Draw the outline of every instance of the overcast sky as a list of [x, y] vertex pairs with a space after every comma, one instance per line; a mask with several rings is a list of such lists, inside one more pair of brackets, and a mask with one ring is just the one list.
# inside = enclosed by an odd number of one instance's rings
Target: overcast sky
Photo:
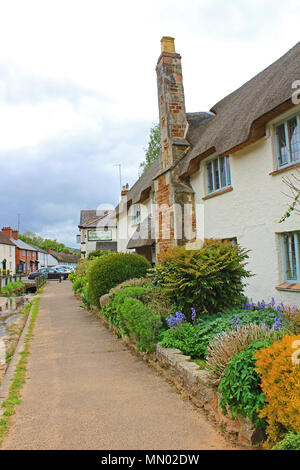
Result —
[[299, 41], [300, 1], [296, 0], [187, 0], [108, 1], [96, 0], [0, 0], [0, 225], [17, 227], [17, 214], [21, 213], [21, 232], [32, 231], [45, 237], [56, 238], [70, 246], [78, 247], [75, 242], [80, 209], [93, 209], [102, 203], [117, 204], [119, 196], [119, 178], [116, 164], [122, 164], [122, 182], [132, 185], [138, 176], [139, 164], [143, 159], [151, 125], [158, 120], [155, 65], [160, 53], [160, 40], [163, 35], [175, 36], [176, 51], [181, 54], [187, 111], [205, 111], [270, 64]]

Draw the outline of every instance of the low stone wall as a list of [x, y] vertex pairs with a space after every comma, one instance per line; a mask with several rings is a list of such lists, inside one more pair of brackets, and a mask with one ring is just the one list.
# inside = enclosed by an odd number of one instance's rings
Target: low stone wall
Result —
[[212, 374], [207, 370], [201, 370], [197, 364], [191, 361], [191, 357], [183, 355], [181, 351], [176, 349], [166, 349], [157, 344], [155, 353], [149, 354], [138, 351], [136, 345], [132, 339], [123, 336], [118, 328], [110, 324], [108, 320], [100, 313], [97, 308], [91, 307], [92, 311], [97, 314], [107, 328], [114, 332], [126, 345], [150, 365], [156, 369], [166, 380], [174, 385], [178, 391], [182, 392], [185, 396], [191, 400], [194, 405], [205, 410], [208, 418], [215, 422], [220, 428], [243, 445], [249, 447], [259, 447], [264, 439], [264, 432], [255, 428], [250, 420], [238, 414], [235, 420], [231, 419], [231, 413], [228, 409], [228, 413], [225, 417], [219, 403], [220, 399], [220, 395], [214, 382]]

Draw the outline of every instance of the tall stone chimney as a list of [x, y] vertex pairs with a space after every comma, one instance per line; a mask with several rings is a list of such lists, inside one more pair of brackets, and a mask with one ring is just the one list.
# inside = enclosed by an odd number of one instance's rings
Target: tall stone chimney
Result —
[[159, 112], [161, 139], [161, 169], [167, 168], [175, 162], [180, 156], [182, 152], [189, 144], [184, 137], [187, 125], [183, 84], [181, 61], [181, 56], [175, 52], [174, 38], [165, 36], [161, 40], [161, 53], [156, 67], [157, 77]]
[[[181, 157], [190, 149], [189, 143], [185, 138], [188, 124], [186, 114], [181, 63], [181, 56], [175, 52], [174, 38], [165, 36], [161, 40], [161, 54], [156, 65], [161, 141], [161, 152], [160, 156], [161, 170], [154, 179], [154, 184], [156, 208], [155, 220], [156, 234], [156, 257], [159, 262], [164, 254], [173, 247], [184, 245], [194, 238], [193, 234], [189, 235], [187, 228], [192, 228], [194, 224], [194, 193], [193, 189], [188, 181], [183, 181], [179, 178]], [[185, 213], [191, 213], [191, 217], [185, 217]]]

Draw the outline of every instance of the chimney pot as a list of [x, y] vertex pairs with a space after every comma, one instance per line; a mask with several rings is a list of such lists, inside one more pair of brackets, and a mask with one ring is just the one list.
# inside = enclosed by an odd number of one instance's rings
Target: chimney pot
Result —
[[175, 39], [172, 37], [167, 36], [163, 36], [161, 40], [161, 52], [164, 53], [164, 52], [171, 53], [175, 53]]

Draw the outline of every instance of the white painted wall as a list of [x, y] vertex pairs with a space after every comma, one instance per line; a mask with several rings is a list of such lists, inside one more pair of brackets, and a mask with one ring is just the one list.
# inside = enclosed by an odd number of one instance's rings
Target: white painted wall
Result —
[[[88, 238], [88, 231], [91, 230], [102, 230], [102, 228], [95, 228], [91, 227], [87, 229], [80, 229], [81, 233], [81, 252], [86, 252], [85, 258], [86, 257], [87, 257], [89, 253], [96, 250], [96, 241], [89, 241]], [[117, 240], [117, 228], [115, 227], [109, 227], [108, 230], [111, 231], [112, 239], [106, 241], [112, 241], [116, 242]]]
[[2, 264], [1, 264], [4, 259], [6, 259], [7, 263], [6, 264], [7, 269], [9, 269], [12, 274], [14, 274], [16, 269], [15, 252], [15, 246], [13, 245], [0, 244], [0, 268], [2, 271]]
[[[268, 128], [267, 136], [256, 143], [230, 156], [231, 170], [231, 176], [233, 191], [204, 201], [201, 199], [207, 194], [206, 187], [206, 168], [205, 161], [201, 163], [199, 171], [191, 177], [191, 183], [195, 192], [196, 203], [204, 205], [204, 233], [206, 238], [226, 238], [237, 237], [239, 245], [250, 250], [249, 269], [256, 275], [249, 280], [245, 293], [255, 301], [264, 299], [268, 301], [273, 297], [279, 302], [287, 304], [300, 306], [300, 293], [279, 291], [274, 288], [284, 281], [282, 244], [280, 234], [284, 232], [300, 230], [300, 216], [294, 215], [283, 224], [279, 224], [278, 221], [287, 209], [289, 200], [282, 192], [288, 193], [287, 188], [282, 181], [283, 177], [293, 173], [293, 169], [271, 177], [269, 173], [276, 169], [272, 121]], [[289, 113], [285, 113], [279, 120], [286, 117]], [[200, 224], [199, 218], [196, 225]]]
[[[118, 252], [133, 252], [136, 250], [128, 250], [127, 245], [131, 237], [132, 237], [138, 226], [139, 225], [132, 222], [135, 207], [133, 205], [129, 208], [128, 212], [125, 210], [119, 214], [117, 228], [118, 248]], [[152, 201], [151, 197], [140, 204], [141, 214], [141, 222], [150, 215], [152, 214]]]

